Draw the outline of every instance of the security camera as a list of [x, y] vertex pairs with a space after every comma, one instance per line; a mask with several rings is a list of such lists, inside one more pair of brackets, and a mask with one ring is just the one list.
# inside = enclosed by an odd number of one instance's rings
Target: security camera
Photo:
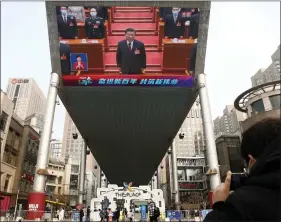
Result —
[[165, 167], [163, 166], [159, 167], [162, 169]]
[[86, 153], [86, 155], [90, 155], [91, 151], [90, 153], [90, 150], [87, 150]]
[[154, 176], [157, 176], [157, 173], [155, 173]]
[[102, 172], [101, 174], [102, 178], [104, 175]]
[[77, 133], [73, 133], [73, 135], [72, 133], [73, 139], [78, 139], [78, 134]]
[[168, 149], [167, 153], [170, 155], [171, 153], [171, 149]]
[[183, 139], [185, 137], [185, 133], [180, 133], [179, 135], [179, 139]]
[[95, 164], [94, 168], [97, 169], [97, 166]]

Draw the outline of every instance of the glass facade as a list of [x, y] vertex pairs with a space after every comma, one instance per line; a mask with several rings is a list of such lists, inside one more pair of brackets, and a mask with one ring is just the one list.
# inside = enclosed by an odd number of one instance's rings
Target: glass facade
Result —
[[264, 104], [262, 99], [261, 99], [259, 100], [258, 100], [254, 102], [251, 104], [253, 114], [254, 113], [260, 113], [265, 112], [265, 109]]
[[272, 110], [276, 109], [280, 109], [280, 94], [278, 95], [274, 95], [269, 97], [270, 103], [271, 101]]

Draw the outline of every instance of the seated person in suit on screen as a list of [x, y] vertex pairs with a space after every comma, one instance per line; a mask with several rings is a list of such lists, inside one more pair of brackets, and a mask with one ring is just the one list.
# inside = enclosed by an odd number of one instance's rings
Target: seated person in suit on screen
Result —
[[72, 53], [70, 46], [68, 44], [60, 43], [59, 49], [60, 51], [61, 70], [62, 74], [65, 75], [69, 75], [71, 74], [70, 57], [70, 53]]
[[74, 16], [76, 20], [77, 23], [84, 23], [86, 18], [85, 13], [84, 7], [82, 6], [69, 6], [68, 9], [68, 14]]
[[86, 64], [82, 61], [82, 57], [78, 55], [77, 57], [76, 55], [76, 60], [78, 61], [74, 62], [73, 67], [74, 70], [85, 70], [86, 68]]
[[143, 74], [145, 73], [146, 63], [146, 53], [144, 45], [144, 43], [135, 39], [136, 30], [129, 28], [125, 30], [125, 35], [126, 39], [119, 42], [118, 43], [116, 57], [116, 61], [117, 65], [120, 69], [120, 73], [125, 74]]
[[76, 20], [74, 16], [70, 15], [68, 15], [67, 11], [67, 7], [61, 7], [61, 14], [59, 15], [57, 15], [57, 20], [59, 36], [64, 39], [70, 39], [79, 38], [77, 37], [78, 33], [78, 29]]
[[179, 13], [181, 8], [173, 7], [171, 15], [167, 15], [165, 19], [164, 30], [164, 34], [165, 38], [181, 38], [184, 36], [185, 28], [185, 22], [181, 15]]
[[87, 38], [92, 39], [99, 39], [104, 38], [105, 34], [105, 30], [104, 21], [101, 17], [97, 17], [97, 11], [95, 8], [91, 8], [90, 11], [90, 17], [88, 17], [85, 21], [85, 33]]

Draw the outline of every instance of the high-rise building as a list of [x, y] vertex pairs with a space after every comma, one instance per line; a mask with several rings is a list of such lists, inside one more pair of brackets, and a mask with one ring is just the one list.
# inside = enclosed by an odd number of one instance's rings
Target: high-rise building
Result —
[[[189, 157], [193, 157], [197, 155], [202, 156], [204, 156], [204, 144], [202, 119], [201, 108], [198, 98], [189, 112], [180, 129], [177, 136], [175, 138], [175, 144], [177, 156], [178, 158]], [[184, 137], [180, 138], [180, 134], [184, 135]]]
[[58, 159], [63, 158], [61, 154], [62, 154], [62, 142], [60, 140], [52, 139], [50, 143], [50, 156], [55, 158]]
[[[185, 119], [178, 133], [174, 139], [177, 157], [177, 168], [180, 200], [185, 209], [198, 209], [202, 204], [206, 204], [207, 196], [207, 185], [205, 173], [205, 151], [204, 153], [205, 142], [202, 119], [200, 100], [197, 99]], [[166, 160], [166, 165], [162, 163], [166, 174], [166, 184], [168, 192], [167, 199], [169, 204], [173, 204], [173, 197], [172, 193], [173, 189], [171, 159], [171, 155], [168, 154]]]
[[42, 132], [43, 124], [43, 120], [42, 116], [44, 115], [46, 106], [46, 97], [33, 78], [24, 79], [14, 78], [10, 78], [9, 81], [6, 92], [8, 97], [15, 103], [13, 109], [16, 114], [23, 120], [35, 114], [35, 115], [39, 116], [37, 124], [38, 124], [37, 128]]
[[246, 114], [238, 111], [235, 109], [233, 105], [227, 105], [223, 112], [223, 116], [218, 117], [213, 121], [214, 127], [214, 131], [216, 138], [222, 135], [240, 135], [240, 122], [245, 120], [246, 118]]
[[260, 69], [255, 75], [251, 77], [252, 87], [266, 83], [280, 80], [280, 44], [278, 48], [271, 57], [272, 63], [265, 69]]
[[[70, 159], [71, 171], [70, 179], [71, 181], [69, 191], [71, 198], [70, 204], [75, 205], [78, 193], [78, 179], [81, 154], [81, 151], [84, 145], [84, 140], [78, 130], [70, 116], [66, 111], [62, 144], [62, 149], [61, 156], [66, 159]], [[99, 168], [97, 163], [92, 154], [89, 155], [87, 155], [86, 162], [86, 170], [89, 175], [93, 172], [98, 179]], [[89, 181], [85, 180], [87, 187], [95, 186], [95, 180]], [[90, 198], [88, 193], [86, 198]]]
[[1, 157], [0, 162], [1, 166], [0, 171], [1, 175], [0, 182], [0, 190], [1, 206], [1, 210], [4, 211], [8, 210], [11, 204], [12, 197], [13, 193], [17, 193], [17, 190], [13, 189], [14, 184], [16, 175], [17, 165], [18, 161], [17, 160], [20, 155], [20, 142], [23, 134], [23, 130], [22, 121], [20, 124], [13, 116], [13, 103], [1, 89], [1, 120], [0, 124], [1, 138]]

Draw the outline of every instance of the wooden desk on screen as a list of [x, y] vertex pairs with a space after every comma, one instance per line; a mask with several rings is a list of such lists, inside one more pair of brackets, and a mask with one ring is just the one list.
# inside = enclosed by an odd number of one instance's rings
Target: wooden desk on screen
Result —
[[[159, 50], [160, 50], [164, 49], [162, 47], [162, 40], [163, 40], [165, 36], [164, 35], [164, 23], [165, 22], [162, 21], [158, 22], [158, 26], [159, 40]], [[189, 26], [186, 26], [185, 29], [184, 38], [187, 38], [188, 36]]]
[[97, 39], [98, 43], [93, 43], [91, 42], [93, 39], [87, 41], [87, 43], [83, 43], [82, 44], [81, 39], [70, 39], [66, 40], [68, 45], [71, 47], [72, 53], [86, 53], [88, 58], [88, 70], [87, 72], [83, 72], [80, 74], [93, 73], [99, 73], [104, 72], [104, 57], [103, 48], [104, 40], [102, 39]]
[[163, 69], [162, 69], [164, 73], [170, 72], [174, 72], [185, 73], [183, 72], [187, 69], [186, 65], [187, 63], [187, 58], [191, 57], [190, 56], [192, 47], [194, 43], [194, 39], [180, 39], [184, 41], [184, 43], [175, 43], [170, 39], [164, 39], [162, 40], [163, 46], [163, 66], [162, 64]]

